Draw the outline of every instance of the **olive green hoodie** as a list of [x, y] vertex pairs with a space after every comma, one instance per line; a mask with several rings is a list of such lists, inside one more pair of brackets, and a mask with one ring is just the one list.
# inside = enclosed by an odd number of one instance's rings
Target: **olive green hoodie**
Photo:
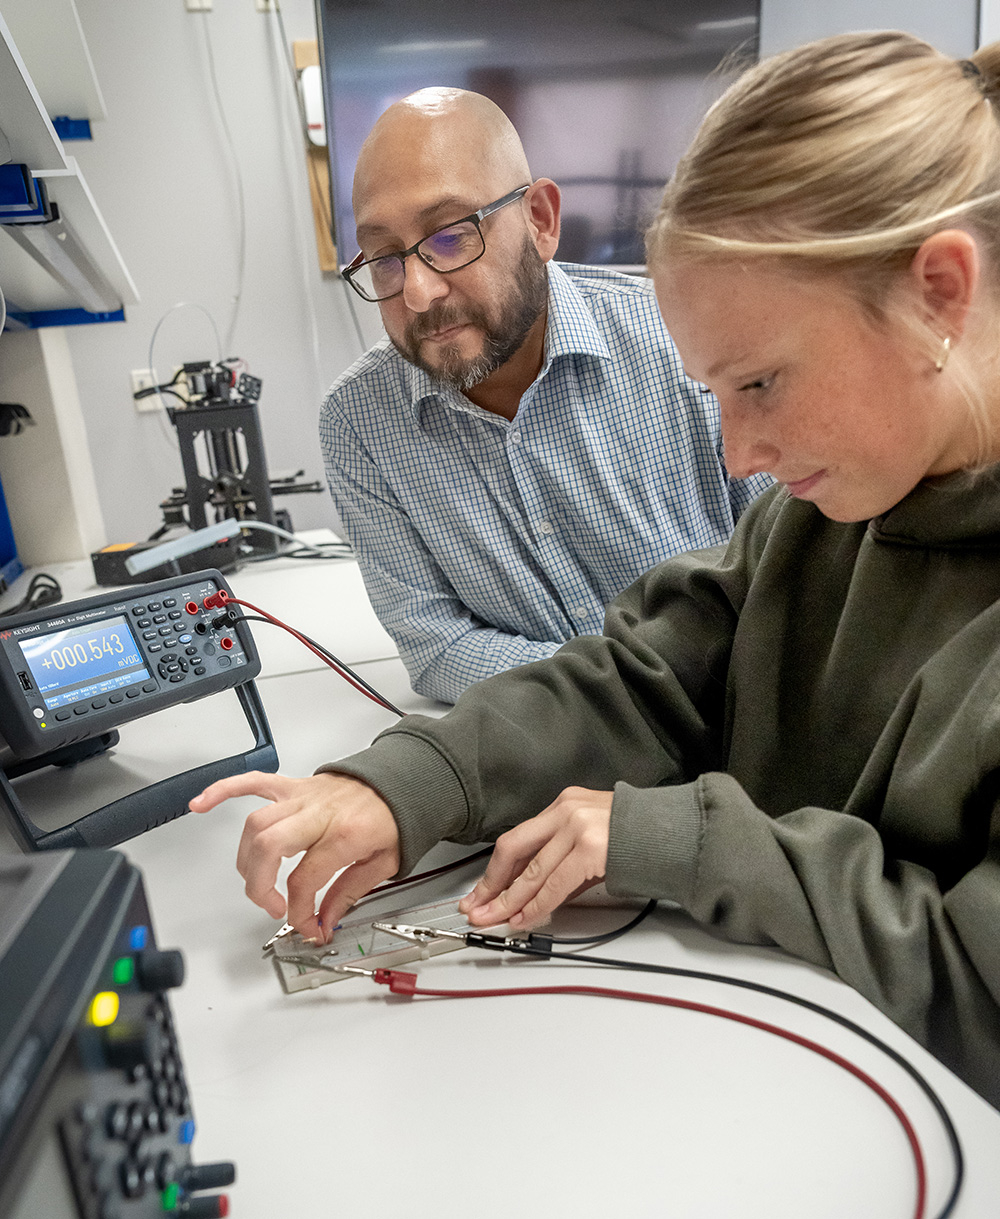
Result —
[[404, 872], [437, 840], [485, 841], [538, 812], [571, 784], [614, 791], [606, 885], [615, 894], [672, 899], [735, 941], [779, 946], [839, 974], [995, 1104], [1000, 1097], [1000, 466], [974, 478], [964, 473], [923, 483], [885, 516], [857, 524], [835, 523], [778, 487], [747, 509], [728, 548], [683, 555], [654, 568], [610, 605], [603, 636], [577, 638], [551, 658], [480, 682], [441, 720], [410, 715], [361, 754], [323, 768], [363, 777], [387, 799], [400, 827]]

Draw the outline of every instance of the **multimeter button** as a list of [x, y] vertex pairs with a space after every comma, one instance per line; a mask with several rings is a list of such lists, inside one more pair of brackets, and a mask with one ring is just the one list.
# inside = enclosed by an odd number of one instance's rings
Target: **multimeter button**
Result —
[[167, 621], [167, 614], [158, 614], [153, 617], [153, 623], [158, 624], [163, 623]]
[[[185, 649], [186, 655], [191, 656], [195, 656], [197, 653], [197, 648], [194, 646], [190, 646]], [[185, 642], [182, 638], [179, 642]]]
[[194, 674], [200, 676], [206, 674], [206, 669], [204, 666], [200, 666], [194, 669]]
[[126, 690], [125, 693], [127, 698], [133, 698], [138, 697], [141, 692], [139, 688], [133, 687]]
[[219, 667], [223, 668], [228, 667], [232, 664], [232, 659], [228, 656], [224, 655], [219, 657], [217, 662]]
[[128, 1127], [128, 1111], [126, 1106], [118, 1101], [109, 1105], [105, 1115], [105, 1131], [110, 1138], [120, 1139], [125, 1137]]
[[165, 639], [163, 646], [166, 648], [174, 648], [178, 646], [178, 640], [174, 638], [172, 639]]
[[109, 696], [109, 703], [116, 704], [122, 702], [125, 696], [120, 692], [116, 692]]
[[186, 623], [181, 622], [177, 622], [173, 624], [174, 626], [174, 631], [182, 633], [187, 632], [188, 628]]
[[143, 684], [142, 689], [145, 692], [152, 692], [157, 689], [157, 685], [154, 681], [150, 681]]
[[147, 641], [151, 640], [155, 640], [157, 637], [157, 632], [154, 630], [148, 630], [143, 632], [142, 638]]
[[160, 627], [158, 633], [162, 637], [164, 637], [172, 635], [172, 630], [169, 625]]
[[99, 699], [92, 700], [91, 707], [95, 710], [99, 710], [103, 708], [107, 705], [107, 700], [103, 698]]
[[179, 642], [184, 644], [190, 643], [192, 639], [191, 635], [186, 633], [179, 636]]
[[86, 714], [89, 709], [86, 705], [76, 705], [73, 709], [73, 713], [76, 715], [82, 715]]
[[120, 1178], [121, 1188], [126, 1198], [136, 1198], [141, 1197], [145, 1190], [145, 1183], [138, 1164], [134, 1161], [126, 1160], [120, 1166]]
[[152, 621], [150, 618], [144, 618], [137, 621], [137, 626], [141, 629], [150, 626]]
[[150, 613], [155, 613], [161, 609], [161, 602], [150, 602], [147, 607]]
[[173, 674], [169, 678], [170, 683], [176, 683], [184, 680], [186, 674], [178, 672]]
[[169, 608], [176, 606], [177, 602], [176, 598], [165, 598], [163, 602], [164, 607]]
[[138, 617], [145, 613], [145, 607], [141, 605], [137, 605], [132, 607], [131, 612], [134, 616]]
[[55, 713], [55, 719], [59, 721], [64, 721], [71, 718], [71, 712], [66, 708]]
[[147, 650], [150, 653], [159, 653], [162, 649], [162, 645], [158, 643], [154, 643], [149, 646]]
[[168, 617], [172, 620], [178, 619], [182, 617], [181, 611], [174, 610], [169, 613]]

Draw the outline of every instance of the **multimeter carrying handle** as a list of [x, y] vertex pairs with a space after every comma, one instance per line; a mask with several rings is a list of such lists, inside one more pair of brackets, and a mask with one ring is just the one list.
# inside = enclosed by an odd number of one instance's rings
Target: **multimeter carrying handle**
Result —
[[[0, 769], [0, 808], [23, 851], [114, 846], [187, 813], [190, 800], [213, 781], [253, 769], [275, 771], [279, 761], [261, 701], [252, 679], [261, 667], [248, 625], [221, 620], [215, 607], [220, 590], [230, 590], [218, 571], [203, 571], [22, 615], [6, 621], [0, 635], [0, 708], [8, 745], [16, 757]], [[44, 833], [27, 815], [9, 780], [31, 767], [20, 759], [36, 758], [41, 764], [58, 763], [61, 756], [85, 755], [116, 743], [114, 726], [170, 706], [199, 699], [222, 689], [235, 689], [255, 741], [251, 749], [167, 778], [79, 817], [62, 828]]]

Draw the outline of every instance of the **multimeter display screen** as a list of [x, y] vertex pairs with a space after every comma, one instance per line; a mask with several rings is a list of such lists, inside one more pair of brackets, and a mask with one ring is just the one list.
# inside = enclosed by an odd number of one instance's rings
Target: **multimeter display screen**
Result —
[[20, 643], [20, 647], [39, 691], [48, 709], [109, 692], [147, 678], [149, 674], [124, 614], [108, 619], [51, 633]]

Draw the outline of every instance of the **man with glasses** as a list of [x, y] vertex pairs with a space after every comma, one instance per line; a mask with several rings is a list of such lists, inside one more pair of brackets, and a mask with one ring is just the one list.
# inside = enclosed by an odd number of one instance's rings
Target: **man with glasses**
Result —
[[400, 650], [415, 691], [451, 703], [475, 681], [507, 668], [548, 656], [574, 635], [600, 633], [606, 604], [652, 565], [673, 554], [726, 541], [741, 511], [771, 480], [730, 481], [723, 464], [717, 402], [684, 374], [647, 280], [603, 269], [552, 263], [558, 242], [560, 195], [551, 179], [532, 180], [520, 139], [504, 113], [484, 96], [455, 89], [424, 89], [394, 104], [380, 117], [363, 146], [356, 166], [353, 200], [360, 252], [343, 273], [359, 296], [378, 305], [386, 336], [336, 381], [322, 409], [321, 437], [332, 496], [359, 560], [371, 603]]

